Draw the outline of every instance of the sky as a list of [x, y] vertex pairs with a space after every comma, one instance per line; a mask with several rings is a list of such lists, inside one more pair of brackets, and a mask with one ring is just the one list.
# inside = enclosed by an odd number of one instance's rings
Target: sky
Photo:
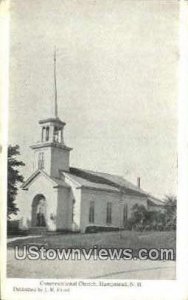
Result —
[[136, 184], [137, 177], [141, 177], [141, 187], [159, 198], [167, 194], [176, 194], [177, 184], [177, 100], [178, 96], [177, 71], [179, 57], [178, 42], [178, 25], [179, 3], [175, 0], [103, 0], [11, 0], [10, 44], [10, 83], [9, 106], [9, 143], [13, 145], [20, 144], [20, 157], [26, 164], [22, 171], [26, 179], [33, 171], [32, 162], [33, 154], [29, 146], [39, 140], [40, 134], [39, 120], [52, 116], [54, 99], [53, 64], [53, 57], [54, 45], [57, 50], [57, 87], [59, 116], [66, 124], [64, 135], [66, 145], [72, 147], [71, 158], [71, 166], [120, 175]]

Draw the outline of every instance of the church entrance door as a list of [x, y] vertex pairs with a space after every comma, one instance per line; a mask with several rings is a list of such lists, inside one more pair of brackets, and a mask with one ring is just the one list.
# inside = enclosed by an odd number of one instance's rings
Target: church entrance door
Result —
[[32, 203], [32, 227], [46, 227], [46, 198], [41, 194], [39, 194], [35, 196]]

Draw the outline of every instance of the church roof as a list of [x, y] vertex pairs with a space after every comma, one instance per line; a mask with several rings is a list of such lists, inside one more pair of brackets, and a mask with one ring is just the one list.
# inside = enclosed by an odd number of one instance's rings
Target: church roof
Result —
[[[76, 168], [70, 168], [70, 172], [62, 170], [62, 173], [67, 175], [73, 182], [77, 183], [78, 188], [82, 187], [90, 189], [93, 189], [114, 192], [119, 192], [123, 191], [129, 194], [139, 195], [146, 196], [150, 205], [159, 206], [164, 206], [164, 202], [157, 198], [147, 193], [135, 185], [120, 176], [105, 173], [82, 169]], [[32, 182], [39, 176], [41, 175], [53, 183], [54, 183], [54, 187], [60, 186], [70, 188], [69, 184], [66, 183], [63, 178], [59, 179], [48, 175], [47, 173], [42, 170], [36, 170], [21, 186], [22, 189], [27, 189]]]
[[85, 178], [78, 176], [70, 172], [63, 172], [68, 175], [68, 177], [79, 185], [79, 187], [83, 187], [91, 189], [103, 190], [104, 191], [119, 192], [119, 189], [112, 186], [111, 185], [98, 182], [94, 182]]
[[106, 173], [98, 172], [82, 169], [74, 168], [70, 168], [69, 176], [76, 176], [76, 180], [82, 182], [83, 186], [87, 186], [87, 187], [91, 186], [102, 187], [107, 188], [115, 191], [119, 191], [122, 190], [131, 193], [147, 196], [149, 194], [144, 191], [135, 185], [131, 183], [122, 177], [117, 175], [114, 175]]
[[62, 121], [57, 117], [55, 118], [49, 118], [41, 120], [39, 120], [39, 124], [49, 123], [53, 122], [52, 123], [60, 124], [58, 125], [64, 125], [62, 126], [66, 125], [66, 123]]

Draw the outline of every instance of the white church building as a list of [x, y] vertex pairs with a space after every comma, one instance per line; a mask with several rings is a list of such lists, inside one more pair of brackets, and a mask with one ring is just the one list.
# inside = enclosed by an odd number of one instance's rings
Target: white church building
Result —
[[31, 146], [34, 153], [34, 168], [35, 170], [22, 186], [23, 194], [21, 208], [24, 212], [22, 219], [22, 227], [32, 229], [76, 231], [85, 232], [88, 227], [95, 226], [117, 228], [121, 228], [125, 227], [127, 220], [130, 216], [132, 206], [137, 203], [144, 206], [148, 209], [156, 209], [162, 207], [162, 202], [146, 193], [140, 187], [138, 178], [138, 185], [134, 185], [125, 179], [119, 176], [70, 167], [70, 154], [71, 148], [65, 145], [63, 137], [63, 131], [65, 124], [57, 117], [39, 121], [41, 133], [40, 142]]
[[134, 185], [122, 177], [105, 173], [97, 172], [76, 168], [70, 167], [70, 152], [72, 148], [66, 146], [63, 136], [64, 128], [66, 124], [58, 118], [57, 105], [57, 93], [55, 93], [54, 117], [39, 121], [40, 129], [40, 141], [31, 146], [34, 154], [34, 171], [21, 187], [22, 191], [22, 199], [20, 209], [22, 220], [22, 228], [26, 228], [35, 231], [40, 230], [59, 231], [78, 231], [83, 233], [93, 226], [113, 228], [124, 228], [128, 219], [131, 215], [131, 209], [135, 203], [145, 206], [148, 209], [157, 209], [163, 207], [163, 202], [151, 196], [140, 188], [140, 179], [138, 179], [138, 184]]

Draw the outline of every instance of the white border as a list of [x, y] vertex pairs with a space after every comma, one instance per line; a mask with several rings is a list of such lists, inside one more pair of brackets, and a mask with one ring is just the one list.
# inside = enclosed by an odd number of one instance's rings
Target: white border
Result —
[[[103, 299], [142, 299], [146, 300], [157, 299], [170, 299], [179, 300], [188, 299], [188, 275], [187, 269], [188, 263], [188, 257], [187, 253], [188, 247], [188, 174], [188, 84], [188, 1], [181, 0], [180, 17], [180, 49], [179, 86], [179, 102], [178, 117], [179, 121], [178, 140], [178, 219], [177, 242], [177, 279], [172, 281], [146, 280], [122, 280], [129, 282], [142, 282], [142, 288], [93, 288], [89, 287], [81, 288], [72, 288], [70, 293], [56, 294], [43, 294], [15, 293], [11, 291], [13, 286], [32, 287], [39, 286], [40, 280], [34, 279], [6, 279], [5, 273], [6, 261], [6, 188], [2, 188], [6, 186], [7, 171], [6, 170], [7, 145], [8, 111], [8, 77], [9, 55], [9, 39], [8, 35], [9, 29], [9, 13], [8, 15], [9, 0], [1, 2], [1, 15], [0, 32], [1, 44], [3, 46], [1, 55], [3, 59], [3, 64], [1, 67], [1, 74], [3, 91], [1, 93], [1, 97], [3, 106], [2, 113], [3, 126], [4, 130], [1, 133], [1, 139], [3, 146], [3, 151], [1, 161], [3, 168], [3, 172], [1, 175], [1, 200], [1, 207], [4, 217], [1, 217], [1, 234], [2, 240], [1, 263], [2, 287], [3, 294], [1, 299], [25, 299], [26, 296], [29, 299], [48, 299], [46, 298], [55, 299], [61, 298], [66, 299], [95, 299], [100, 296]], [[104, 280], [112, 282], [118, 280]], [[62, 279], [57, 281], [67, 281]], [[50, 279], [47, 281], [55, 281]]]
[[0, 224], [1, 250], [0, 254], [0, 259], [1, 267], [0, 265], [1, 287], [1, 299], [6, 299], [6, 297], [2, 294], [6, 294], [5, 290], [6, 278], [6, 260], [7, 256], [6, 247], [6, 239], [7, 235], [6, 228], [7, 228], [6, 223], [7, 215], [6, 211], [7, 191], [7, 156], [8, 134], [8, 110], [9, 88], [9, 30], [10, 20], [9, 9], [10, 5], [9, 0], [5, 0], [0, 2], [0, 58], [0, 144], [2, 147], [2, 151], [0, 154], [0, 164], [1, 168], [0, 175], [0, 209], [1, 213]]

